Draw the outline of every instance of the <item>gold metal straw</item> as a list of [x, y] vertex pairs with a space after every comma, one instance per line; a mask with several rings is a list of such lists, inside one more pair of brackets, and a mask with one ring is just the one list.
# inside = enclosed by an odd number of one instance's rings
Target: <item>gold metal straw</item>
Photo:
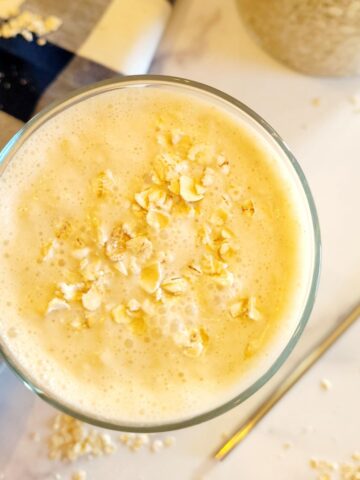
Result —
[[285, 379], [248, 419], [242, 424], [237, 432], [215, 453], [214, 458], [217, 460], [224, 460], [231, 451], [243, 440], [271, 409], [290, 389], [309, 369], [356, 320], [360, 315], [360, 305], [359, 305], [342, 321], [299, 363]]

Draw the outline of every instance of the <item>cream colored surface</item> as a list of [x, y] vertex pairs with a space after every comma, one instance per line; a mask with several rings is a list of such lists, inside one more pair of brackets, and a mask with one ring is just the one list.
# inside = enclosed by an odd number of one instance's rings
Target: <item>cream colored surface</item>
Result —
[[[272, 353], [278, 353], [295, 328], [307, 283], [306, 230], [297, 198], [275, 153], [264, 148], [256, 136], [223, 111], [193, 97], [167, 92], [134, 89], [104, 94], [71, 108], [38, 131], [7, 168], [0, 180], [0, 229], [2, 233], [0, 279], [1, 333], [6, 347], [20, 367], [51, 396], [94, 416], [127, 423], [152, 423], [187, 418], [215, 407], [239, 393], [249, 381], [245, 374], [251, 371], [254, 379], [266, 370], [263, 364], [257, 368], [257, 358], [269, 356], [273, 336], [279, 343]], [[166, 216], [165, 225], [159, 224], [159, 215]]]

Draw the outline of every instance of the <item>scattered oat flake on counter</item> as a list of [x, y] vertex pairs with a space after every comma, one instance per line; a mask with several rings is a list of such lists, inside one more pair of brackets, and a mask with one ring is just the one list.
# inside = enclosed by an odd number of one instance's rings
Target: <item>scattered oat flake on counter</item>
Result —
[[[58, 460], [68, 462], [73, 462], [82, 458], [90, 458], [112, 454], [116, 449], [113, 439], [110, 434], [98, 430], [89, 426], [83, 422], [67, 415], [63, 414], [57, 414], [52, 424], [52, 431], [48, 440], [48, 455], [51, 460]], [[157, 453], [165, 447], [168, 448], [175, 445], [176, 439], [172, 436], [168, 436], [163, 439], [159, 438], [152, 438], [147, 434], [123, 433], [118, 437], [120, 442], [131, 451], [136, 452], [147, 445], [152, 453]], [[86, 480], [86, 472], [80, 470], [71, 477], [72, 480]], [[55, 477], [57, 480], [62, 477]]]
[[286, 450], [290, 449], [293, 445], [291, 442], [286, 442], [284, 443], [283, 444], [283, 448]]
[[325, 378], [324, 378], [320, 381], [320, 385], [323, 390], [326, 391], [330, 390], [332, 388], [332, 384], [331, 381]]
[[351, 457], [353, 461], [340, 462], [342, 463], [337, 462], [324, 460], [320, 460], [315, 458], [310, 459], [309, 464], [312, 469], [316, 472], [316, 480], [360, 480], [360, 454], [358, 457], [356, 451]]
[[164, 444], [162, 440], [158, 439], [155, 439], [151, 444], [150, 448], [153, 453], [158, 453], [164, 446]]
[[176, 438], [173, 436], [169, 436], [165, 438], [163, 442], [165, 447], [170, 447], [175, 445], [176, 443]]
[[148, 447], [152, 453], [157, 453], [165, 447], [170, 448], [176, 444], [176, 438], [172, 436], [168, 436], [163, 439], [159, 438], [154, 438], [147, 434], [123, 433], [119, 436], [119, 441], [131, 451], [136, 452], [144, 447]]
[[79, 420], [64, 414], [57, 414], [52, 424], [52, 431], [48, 440], [48, 455], [51, 460], [74, 461], [83, 457], [90, 457], [107, 455], [113, 453], [116, 448], [110, 435], [89, 427], [84, 423]]
[[32, 12], [28, 10], [20, 10], [25, 0], [2, 0], [0, 3], [0, 38], [12, 38], [18, 35], [22, 35], [24, 39], [30, 42], [34, 39], [34, 35], [36, 35], [38, 45], [43, 46], [46, 42], [45, 36], [59, 29], [62, 23], [61, 19], [55, 16], [43, 16]]
[[311, 99], [311, 102], [312, 106], [317, 107], [320, 105], [320, 99], [319, 97], [315, 97]]
[[83, 470], [79, 470], [72, 475], [71, 479], [74, 480], [86, 480], [87, 478], [87, 473]]
[[139, 450], [144, 446], [149, 444], [149, 436], [150, 435], [146, 434], [124, 433], [119, 436], [119, 441], [130, 450], [134, 452], [138, 451]]

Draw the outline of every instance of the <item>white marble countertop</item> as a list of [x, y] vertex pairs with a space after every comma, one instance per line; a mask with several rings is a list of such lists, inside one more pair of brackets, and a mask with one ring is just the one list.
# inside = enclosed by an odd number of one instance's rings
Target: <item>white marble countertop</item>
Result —
[[[47, 423], [54, 411], [31, 393], [7, 369], [0, 377], [0, 477], [9, 480], [51, 480], [57, 472], [66, 480], [80, 467], [88, 472], [88, 480], [112, 479], [139, 480], [195, 480], [201, 478], [212, 480], [256, 480], [263, 478], [282, 480], [312, 480], [316, 475], [309, 469], [308, 460], [312, 456], [339, 461], [347, 460], [356, 449], [360, 450], [360, 320], [270, 413], [241, 446], [221, 465], [208, 464], [210, 453], [223, 441], [222, 436], [229, 433], [260, 401], [302, 355], [345, 313], [360, 300], [360, 107], [351, 102], [351, 98], [360, 94], [360, 79], [334, 80], [306, 77], [290, 70], [273, 60], [259, 49], [244, 30], [233, 0], [178, 0], [174, 15], [152, 68], [152, 72], [186, 77], [212, 85], [236, 97], [257, 111], [279, 131], [298, 159], [310, 183], [319, 212], [323, 243], [322, 277], [316, 305], [305, 333], [287, 363], [264, 389], [236, 409], [207, 423], [175, 433], [177, 445], [155, 454], [146, 450], [133, 454], [119, 444], [117, 452], [109, 457], [79, 462], [70, 466], [47, 461], [45, 441], [35, 442], [29, 437], [32, 431], [45, 432]], [[325, 377], [331, 380], [333, 386], [328, 392], [320, 389], [320, 380]], [[311, 104], [314, 97], [319, 99], [318, 107]]]

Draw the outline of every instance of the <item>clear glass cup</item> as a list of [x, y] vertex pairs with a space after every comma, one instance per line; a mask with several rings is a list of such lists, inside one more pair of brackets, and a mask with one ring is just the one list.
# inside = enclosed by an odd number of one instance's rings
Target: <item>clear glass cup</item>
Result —
[[291, 174], [301, 196], [307, 215], [309, 231], [311, 236], [309, 240], [311, 260], [306, 296], [298, 316], [296, 328], [290, 332], [285, 344], [269, 368], [262, 372], [254, 382], [229, 401], [211, 410], [184, 420], [164, 423], [148, 423], [144, 425], [110, 422], [94, 417], [62, 403], [41, 388], [34, 380], [30, 380], [12, 358], [1, 347], [0, 337], [0, 351], [7, 363], [29, 389], [36, 393], [41, 398], [60, 410], [83, 421], [105, 428], [123, 431], [142, 432], [156, 432], [173, 430], [182, 428], [200, 423], [219, 415], [240, 404], [252, 395], [272, 377], [285, 361], [297, 342], [305, 327], [313, 307], [319, 277], [320, 265], [320, 235], [318, 219], [313, 198], [304, 175], [298, 163], [282, 139], [266, 121], [244, 104], [232, 97], [212, 87], [192, 81], [174, 77], [151, 75], [143, 75], [111, 79], [95, 84], [76, 91], [63, 99], [50, 105], [28, 122], [7, 144], [0, 153], [0, 176], [16, 152], [32, 134], [54, 116], [76, 104], [94, 96], [116, 89], [139, 88], [163, 88], [182, 93], [194, 94], [212, 104], [217, 105], [234, 115], [257, 133], [283, 162]]

